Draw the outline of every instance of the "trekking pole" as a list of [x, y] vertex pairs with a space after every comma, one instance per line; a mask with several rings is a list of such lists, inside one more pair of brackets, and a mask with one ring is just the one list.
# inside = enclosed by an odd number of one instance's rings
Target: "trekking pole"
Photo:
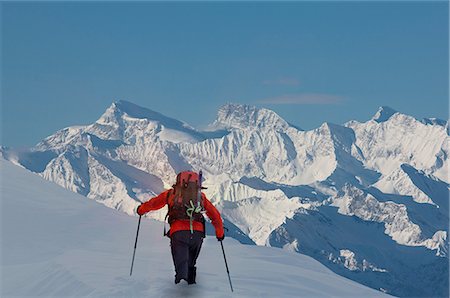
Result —
[[226, 268], [227, 272], [230, 285], [231, 290], [233, 293], [233, 289], [231, 280], [228, 266], [225, 254], [224, 247], [222, 241], [220, 241], [221, 246], [224, 258]]
[[134, 248], [134, 250], [132, 260], [130, 272], [130, 276], [132, 275], [133, 267], [135, 256], [135, 255], [137, 244], [139, 231], [141, 219], [141, 215], [140, 214], [139, 218], [137, 230], [135, 243]]

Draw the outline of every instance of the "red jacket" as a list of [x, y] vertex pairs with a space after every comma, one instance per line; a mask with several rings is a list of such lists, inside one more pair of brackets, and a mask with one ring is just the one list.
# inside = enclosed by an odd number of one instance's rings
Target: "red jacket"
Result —
[[[157, 210], [163, 208], [167, 204], [171, 204], [173, 200], [172, 196], [168, 195], [170, 190], [166, 190], [157, 196], [142, 204], [138, 209], [138, 214], [142, 215], [150, 211]], [[221, 216], [217, 209], [212, 204], [206, 197], [202, 192], [203, 206], [206, 211], [206, 214], [215, 228], [217, 238], [222, 238], [224, 234], [223, 224]], [[185, 230], [190, 230], [190, 220], [174, 220], [170, 226], [170, 235], [176, 231]], [[193, 230], [204, 232], [203, 224], [201, 222], [193, 221]]]

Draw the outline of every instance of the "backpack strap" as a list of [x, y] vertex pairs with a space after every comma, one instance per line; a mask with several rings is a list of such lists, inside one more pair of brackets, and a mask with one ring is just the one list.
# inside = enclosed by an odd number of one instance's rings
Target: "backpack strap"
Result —
[[166, 227], [167, 218], [169, 217], [169, 213], [170, 209], [169, 199], [172, 193], [172, 190], [170, 190], [167, 192], [166, 199], [166, 203], [168, 207], [168, 211], [167, 212], [164, 221], [164, 227], [163, 236], [171, 237], [170, 236], [170, 228], [167, 232]]

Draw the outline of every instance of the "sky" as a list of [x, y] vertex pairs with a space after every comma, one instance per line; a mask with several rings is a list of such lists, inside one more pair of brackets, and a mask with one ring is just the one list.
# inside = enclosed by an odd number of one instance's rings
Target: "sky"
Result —
[[247, 104], [271, 109], [291, 123], [304, 129], [313, 129], [325, 122], [342, 124], [350, 120], [368, 121], [380, 106], [387, 106], [420, 119], [426, 117], [448, 119], [449, 71], [449, 6], [447, 1], [401, 2], [383, 1], [281, 2], [186, 2], [1, 2], [1, 145], [19, 148], [31, 146], [62, 128], [93, 123], [116, 100], [126, 100], [201, 128], [214, 120], [219, 107], [229, 102]]

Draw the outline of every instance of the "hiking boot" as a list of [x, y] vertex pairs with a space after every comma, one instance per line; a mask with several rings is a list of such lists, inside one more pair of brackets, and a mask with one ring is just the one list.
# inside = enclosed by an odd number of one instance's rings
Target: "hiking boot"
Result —
[[180, 283], [181, 279], [182, 278], [175, 277], [175, 284], [176, 284]]
[[189, 267], [188, 270], [188, 281], [187, 279], [188, 284], [196, 284], [196, 280], [195, 282], [196, 276], [196, 268], [195, 266], [193, 267]]

